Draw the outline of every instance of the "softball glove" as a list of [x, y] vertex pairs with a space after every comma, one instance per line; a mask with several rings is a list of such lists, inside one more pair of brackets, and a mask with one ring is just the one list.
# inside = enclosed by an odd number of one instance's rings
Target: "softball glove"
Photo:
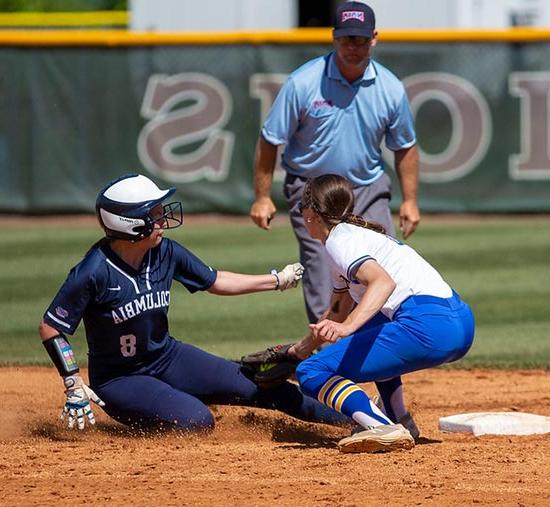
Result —
[[285, 345], [276, 345], [261, 351], [247, 355], [242, 357], [240, 362], [242, 366], [251, 372], [253, 381], [261, 388], [266, 389], [275, 387], [283, 383], [292, 376], [296, 368], [300, 361], [287, 353], [293, 344], [287, 344]]

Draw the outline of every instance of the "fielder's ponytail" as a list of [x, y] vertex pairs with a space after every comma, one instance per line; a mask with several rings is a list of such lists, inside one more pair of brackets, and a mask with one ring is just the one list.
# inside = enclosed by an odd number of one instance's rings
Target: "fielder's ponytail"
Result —
[[372, 230], [379, 233], [384, 234], [386, 233], [385, 227], [381, 224], [377, 222], [371, 221], [367, 221], [364, 217], [356, 215], [350, 213], [346, 215], [342, 221], [343, 222], [347, 223], [368, 229]]
[[341, 223], [347, 223], [372, 230], [380, 233], [385, 234], [385, 228], [379, 223], [366, 220], [362, 217], [352, 213], [355, 200], [351, 183], [346, 179], [341, 176], [333, 174], [325, 174], [309, 180], [306, 184], [302, 198], [302, 206], [305, 208], [310, 208], [320, 216], [328, 227], [333, 227]]

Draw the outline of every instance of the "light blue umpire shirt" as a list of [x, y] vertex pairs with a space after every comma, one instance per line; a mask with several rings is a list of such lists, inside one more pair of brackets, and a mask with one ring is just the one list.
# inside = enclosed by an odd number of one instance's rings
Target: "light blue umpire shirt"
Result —
[[350, 84], [341, 74], [336, 64], [335, 53], [331, 52], [327, 55], [311, 60], [293, 72], [281, 89], [262, 128], [262, 135], [267, 142], [274, 145], [286, 144], [282, 159], [282, 167], [292, 175], [308, 178], [328, 173], [340, 174], [358, 186], [367, 185], [373, 182], [383, 174], [384, 167], [381, 150], [381, 144], [384, 136], [387, 148], [394, 151], [411, 147], [416, 143], [414, 124], [408, 100], [403, 85], [399, 79], [385, 67], [371, 59], [362, 78]]

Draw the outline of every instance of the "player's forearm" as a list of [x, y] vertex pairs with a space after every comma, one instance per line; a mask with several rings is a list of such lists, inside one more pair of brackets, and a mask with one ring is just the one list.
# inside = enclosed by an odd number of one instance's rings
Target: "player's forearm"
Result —
[[412, 201], [416, 202], [417, 198], [417, 193], [419, 170], [419, 159], [417, 146], [415, 145], [410, 148], [403, 150], [395, 151], [395, 168], [400, 182], [403, 201]]
[[[319, 322], [325, 319], [329, 319], [338, 322], [344, 321], [349, 314], [353, 305], [353, 302], [347, 291], [343, 293], [334, 293], [332, 294], [330, 307], [321, 315], [318, 321]], [[315, 337], [313, 333], [310, 333], [303, 338], [291, 347], [289, 353], [300, 359], [304, 359], [310, 356], [314, 350], [318, 349], [324, 342], [320, 337]]]
[[395, 289], [396, 285], [394, 281], [389, 278], [380, 278], [369, 284], [363, 296], [355, 308], [351, 311], [347, 317], [342, 323], [348, 330], [350, 334], [356, 331], [378, 313]]
[[42, 319], [39, 325], [39, 334], [42, 341], [45, 341], [59, 335], [59, 331], [48, 324], [43, 320]]
[[42, 320], [39, 325], [39, 333], [43, 344], [50, 358], [60, 374], [64, 378], [79, 374], [79, 368], [71, 346], [66, 337], [58, 330], [54, 328]]
[[220, 295], [236, 295], [273, 290], [277, 289], [277, 279], [274, 274], [256, 275], [250, 275], [225, 271], [218, 271], [216, 280], [208, 291], [213, 294]]
[[255, 199], [270, 198], [273, 179], [274, 170], [276, 163], [277, 151], [277, 147], [269, 143], [260, 134], [256, 147], [254, 173], [254, 179]]
[[289, 350], [289, 355], [297, 358], [302, 360], [308, 358], [313, 352], [315, 350], [321, 346], [323, 342], [321, 339], [314, 337], [312, 333], [310, 333], [302, 338], [302, 339], [293, 345]]

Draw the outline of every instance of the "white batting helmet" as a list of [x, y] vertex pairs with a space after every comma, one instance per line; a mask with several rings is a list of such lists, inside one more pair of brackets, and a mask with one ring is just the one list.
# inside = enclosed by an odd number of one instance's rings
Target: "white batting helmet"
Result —
[[176, 192], [174, 187], [162, 191], [153, 181], [143, 175], [135, 174], [128, 174], [112, 181], [99, 193], [96, 202], [96, 211], [98, 219], [108, 238], [134, 241], [143, 239], [152, 233], [155, 223], [160, 223], [164, 229], [179, 227], [183, 222], [181, 202], [173, 202], [163, 206], [162, 216], [153, 217], [150, 211]]

